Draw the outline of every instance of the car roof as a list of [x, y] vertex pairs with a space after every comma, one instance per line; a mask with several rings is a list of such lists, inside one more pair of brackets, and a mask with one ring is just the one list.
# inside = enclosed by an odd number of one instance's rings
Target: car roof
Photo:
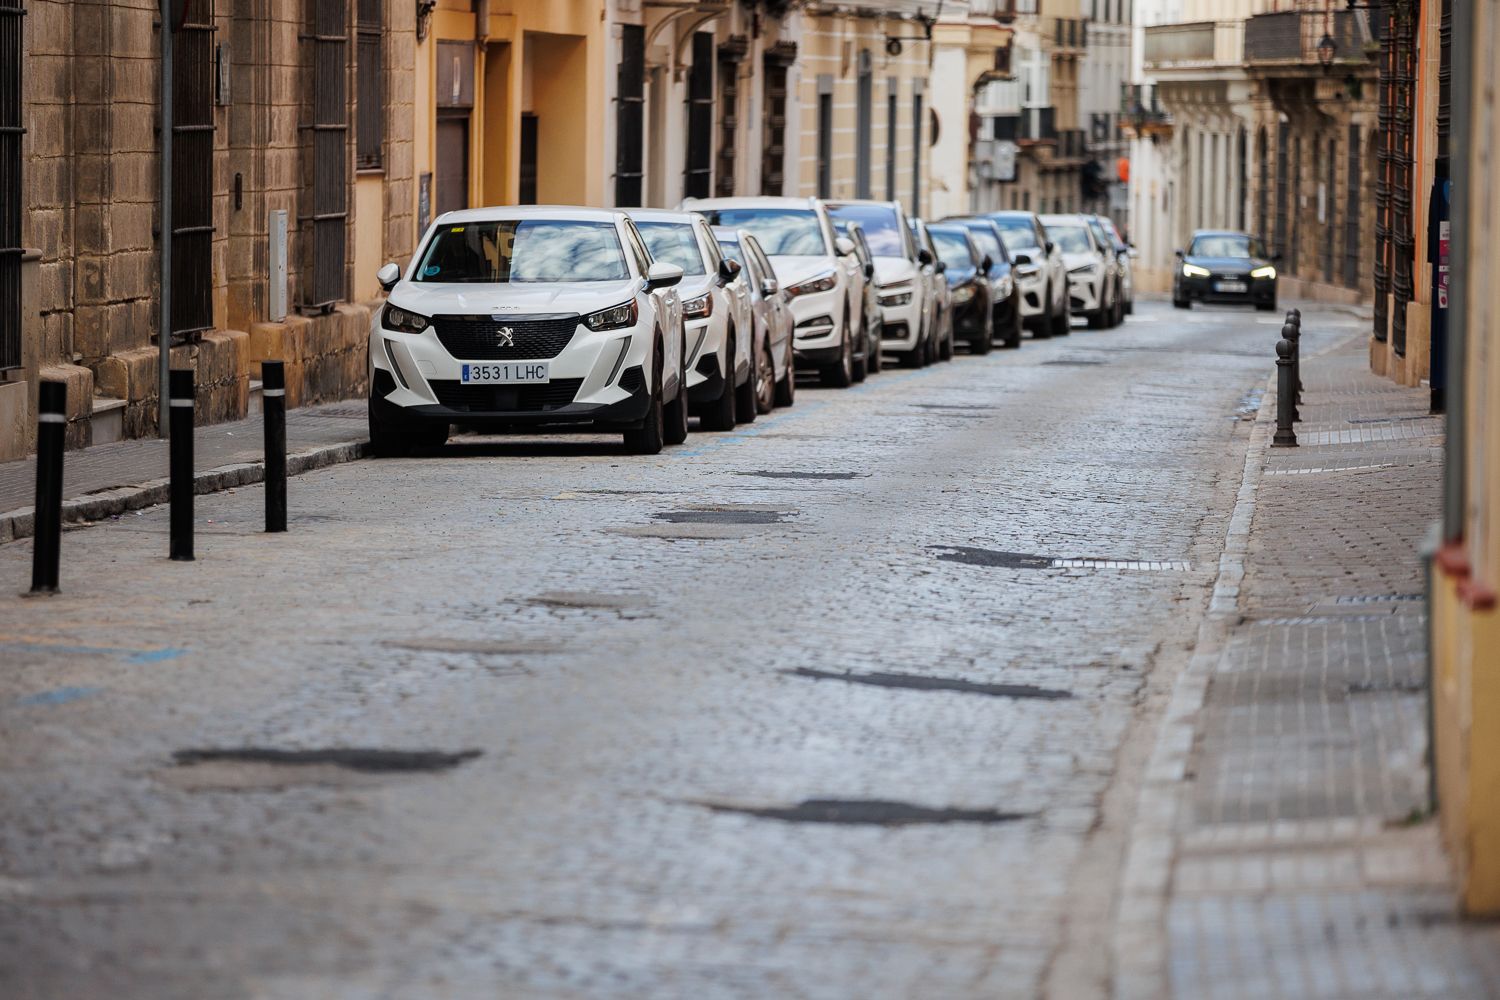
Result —
[[1210, 229], [1195, 230], [1191, 237], [1195, 239], [1200, 236], [1230, 236], [1256, 238], [1245, 232], [1234, 230]]
[[984, 213], [984, 217], [995, 218], [1011, 218], [1031, 220], [1037, 218], [1036, 213], [1024, 210], [1003, 210], [988, 213]]
[[861, 206], [882, 207], [900, 211], [900, 202], [892, 200], [864, 199], [823, 199], [825, 205], [832, 207], [853, 206]]
[[1076, 224], [1087, 224], [1087, 217], [1082, 214], [1072, 213], [1065, 213], [1061, 214], [1051, 214], [1039, 216], [1044, 225], [1061, 224], [1067, 223]]
[[569, 221], [619, 222], [625, 215], [619, 210], [563, 205], [530, 205], [526, 206], [491, 206], [451, 211], [438, 216], [434, 223], [456, 223], [534, 219]]
[[777, 208], [810, 210], [816, 207], [817, 199], [808, 197], [761, 196], [748, 196], [728, 198], [710, 198], [704, 199], [692, 198], [684, 199], [681, 207], [681, 211], [699, 211], [705, 209], [745, 208]]
[[619, 210], [635, 221], [647, 221], [670, 222], [688, 224], [703, 218], [701, 214], [690, 210], [676, 210], [652, 208], [623, 208]]

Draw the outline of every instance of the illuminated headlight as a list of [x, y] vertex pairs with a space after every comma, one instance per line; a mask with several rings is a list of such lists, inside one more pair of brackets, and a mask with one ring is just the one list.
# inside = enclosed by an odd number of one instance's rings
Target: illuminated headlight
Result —
[[710, 317], [713, 311], [713, 298], [711, 293], [706, 293], [700, 296], [687, 300], [683, 304], [683, 311], [684, 317], [689, 319]]
[[596, 312], [585, 317], [584, 322], [589, 329], [596, 331], [619, 329], [633, 326], [637, 323], [638, 313], [635, 301], [631, 301]]
[[1273, 266], [1267, 265], [1250, 271], [1250, 277], [1256, 279], [1275, 279], [1277, 272]]
[[402, 309], [388, 303], [384, 308], [380, 324], [385, 328], [392, 331], [411, 334], [420, 334], [426, 329], [430, 322], [427, 317]]
[[808, 279], [787, 289], [788, 295], [793, 297], [832, 290], [836, 284], [836, 276], [831, 271]]
[[1094, 276], [1097, 272], [1099, 265], [1095, 264], [1087, 264], [1071, 269], [1068, 274], [1083, 277], [1089, 277]]
[[972, 283], [968, 283], [954, 288], [952, 292], [952, 300], [953, 304], [958, 305], [966, 303], [973, 299], [976, 289]]
[[1208, 277], [1211, 272], [1207, 269], [1189, 263], [1185, 263], [1182, 268], [1182, 273], [1184, 277]]

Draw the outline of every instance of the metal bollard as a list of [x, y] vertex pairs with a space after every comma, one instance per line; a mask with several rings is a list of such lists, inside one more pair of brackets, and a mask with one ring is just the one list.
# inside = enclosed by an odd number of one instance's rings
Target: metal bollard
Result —
[[1297, 402], [1299, 406], [1303, 400], [1304, 385], [1300, 377], [1300, 344], [1302, 317], [1299, 309], [1294, 308], [1287, 313], [1287, 321], [1295, 328], [1295, 335], [1292, 339], [1294, 348], [1293, 358], [1294, 362], [1294, 372], [1296, 376]]
[[194, 473], [193, 445], [194, 441], [194, 371], [170, 370], [169, 385], [170, 559], [177, 561], [194, 561], [193, 533]]
[[286, 420], [284, 363], [280, 361], [263, 361], [262, 366], [262, 394], [265, 460], [265, 529], [267, 533], [285, 532], [287, 528]]
[[53, 594], [59, 590], [59, 575], [64, 443], [66, 430], [66, 383], [57, 381], [42, 381], [39, 385], [39, 393], [32, 581], [30, 594]]
[[1276, 345], [1277, 361], [1277, 424], [1272, 443], [1274, 447], [1294, 447], [1298, 446], [1293, 424], [1294, 420], [1295, 406], [1294, 399], [1293, 343], [1283, 337]]
[[1298, 406], [1300, 401], [1299, 342], [1300, 336], [1296, 324], [1288, 320], [1281, 329], [1281, 339], [1291, 345], [1291, 353], [1292, 391], [1290, 395], [1292, 417], [1293, 421], [1300, 422], [1301, 418]]

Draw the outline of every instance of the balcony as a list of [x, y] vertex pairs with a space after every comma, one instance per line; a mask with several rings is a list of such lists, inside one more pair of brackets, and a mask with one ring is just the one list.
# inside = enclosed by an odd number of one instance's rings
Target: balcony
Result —
[[1369, 63], [1378, 44], [1378, 28], [1364, 11], [1341, 11], [1333, 13], [1331, 19], [1325, 11], [1287, 11], [1252, 16], [1246, 24], [1244, 40], [1244, 61], [1251, 66], [1292, 65], [1315, 67], [1319, 65], [1318, 44], [1325, 34], [1331, 35], [1336, 45], [1334, 60], [1336, 65]]
[[1238, 66], [1243, 60], [1245, 29], [1243, 21], [1206, 21], [1148, 26], [1144, 30], [1143, 60], [1146, 69], [1159, 70]]
[[975, 112], [982, 117], [1009, 116], [1019, 115], [1022, 107], [1023, 87], [1021, 80], [994, 80], [980, 87], [975, 96]]
[[1159, 103], [1155, 85], [1141, 85], [1123, 84], [1121, 88], [1121, 123], [1126, 134], [1132, 137], [1144, 137], [1161, 134], [1169, 134], [1171, 130], [1171, 116]]

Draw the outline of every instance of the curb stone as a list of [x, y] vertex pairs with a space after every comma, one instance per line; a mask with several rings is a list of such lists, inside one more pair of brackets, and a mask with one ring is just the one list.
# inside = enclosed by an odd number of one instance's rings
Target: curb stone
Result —
[[[135, 485], [117, 487], [66, 500], [62, 503], [62, 520], [64, 524], [85, 523], [168, 502], [170, 478], [159, 478]], [[370, 454], [368, 441], [351, 441], [333, 445], [323, 446], [287, 455], [287, 473], [288, 477], [330, 466], [355, 461]], [[263, 482], [265, 469], [263, 461], [227, 465], [196, 473], [194, 477], [194, 493], [200, 495]], [[25, 507], [0, 514], [0, 544], [32, 536], [34, 529], [34, 507]]]

